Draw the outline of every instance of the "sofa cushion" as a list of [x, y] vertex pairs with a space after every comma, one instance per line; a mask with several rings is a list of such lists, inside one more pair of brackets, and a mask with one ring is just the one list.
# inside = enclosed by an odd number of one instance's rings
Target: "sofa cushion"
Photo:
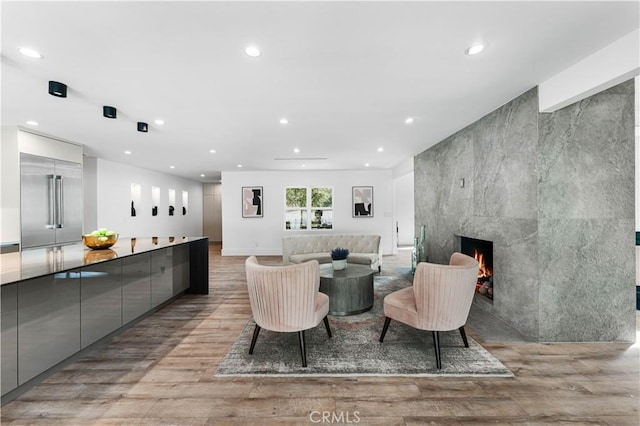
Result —
[[347, 263], [357, 264], [361, 264], [369, 266], [376, 263], [378, 260], [378, 254], [374, 253], [350, 253], [347, 259]]
[[[307, 253], [305, 254], [299, 254], [291, 255], [289, 259], [291, 263], [302, 263], [311, 260], [317, 260], [320, 264], [331, 263], [332, 261], [329, 253]], [[347, 262], [353, 264], [360, 264], [369, 266], [378, 263], [378, 254], [358, 253], [350, 253], [347, 259]]]
[[322, 264], [327, 263], [331, 263], [331, 257], [329, 253], [305, 253], [303, 254], [294, 254], [289, 257], [289, 261], [293, 263], [302, 263], [311, 260], [316, 260]]
[[382, 255], [380, 251], [380, 243], [381, 237], [378, 235], [315, 234], [317, 235], [288, 235], [283, 238], [283, 261], [285, 264], [290, 263], [301, 263], [306, 261], [315, 259], [320, 263], [331, 263], [330, 253], [332, 249], [339, 247], [347, 248], [350, 252], [347, 263], [368, 265], [373, 269], [380, 269], [382, 262]]

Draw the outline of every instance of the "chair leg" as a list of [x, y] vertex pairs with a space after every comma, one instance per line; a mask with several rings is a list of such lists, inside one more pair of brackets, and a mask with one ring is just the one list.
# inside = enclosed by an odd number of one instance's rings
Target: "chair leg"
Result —
[[323, 320], [326, 330], [328, 334], [328, 337], [331, 338], [332, 336], [332, 334], [328, 320], [328, 318], [326, 315]]
[[385, 336], [389, 326], [391, 319], [392, 318], [386, 317], [385, 318], [385, 322], [382, 330], [381, 335], [379, 339], [380, 343], [381, 341], [382, 343]]
[[465, 326], [461, 326], [459, 329], [460, 333], [464, 343], [464, 345], [467, 349], [469, 346], [468, 341], [464, 327]]
[[437, 369], [441, 369], [440, 345], [439, 342], [439, 332], [437, 331], [433, 331], [433, 336], [435, 352], [436, 359]]
[[250, 345], [249, 354], [252, 354], [261, 328], [256, 324], [255, 328], [254, 329], [252, 340]]
[[306, 352], [306, 347], [304, 335], [304, 330], [298, 332], [299, 342], [302, 361], [302, 367], [307, 367]]

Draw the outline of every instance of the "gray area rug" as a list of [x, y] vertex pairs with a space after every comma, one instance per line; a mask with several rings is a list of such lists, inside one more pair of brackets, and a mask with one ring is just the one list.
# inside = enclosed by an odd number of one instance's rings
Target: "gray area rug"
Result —
[[258, 338], [253, 355], [248, 354], [255, 323], [250, 319], [216, 371], [216, 376], [489, 376], [512, 377], [512, 373], [492, 355], [473, 339], [468, 337], [470, 348], [465, 348], [459, 331], [440, 332], [442, 370], [436, 369], [432, 332], [418, 330], [393, 320], [382, 344], [378, 341], [384, 322], [382, 303], [384, 295], [412, 284], [401, 276], [375, 276], [374, 281], [375, 300], [372, 310], [361, 314], [350, 316], [329, 316], [333, 337], [329, 339], [323, 324], [305, 332], [307, 347], [307, 368], [302, 368], [297, 333], [278, 333], [262, 329]]

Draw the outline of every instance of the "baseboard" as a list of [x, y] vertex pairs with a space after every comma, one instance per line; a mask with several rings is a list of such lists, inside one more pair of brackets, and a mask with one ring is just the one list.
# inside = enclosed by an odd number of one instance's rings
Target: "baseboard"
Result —
[[272, 248], [256, 247], [254, 248], [247, 248], [227, 249], [223, 248], [221, 252], [221, 256], [249, 256], [253, 255], [258, 256], [282, 256], [282, 248]]

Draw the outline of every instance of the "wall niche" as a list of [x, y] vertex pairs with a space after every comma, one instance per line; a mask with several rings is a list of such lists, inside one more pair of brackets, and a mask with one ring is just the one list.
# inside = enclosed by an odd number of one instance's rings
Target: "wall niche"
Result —
[[158, 208], [160, 201], [160, 188], [155, 186], [152, 186], [151, 190], [152, 204], [152, 216], [157, 216], [158, 214]]
[[133, 217], [137, 216], [137, 212], [141, 202], [141, 185], [137, 183], [131, 183], [131, 187], [130, 192], [131, 192], [131, 196], [130, 215]]
[[182, 215], [187, 215], [188, 207], [188, 191], [184, 191], [183, 189], [182, 194]]
[[176, 198], [175, 189], [168, 189], [168, 212], [169, 216], [173, 216], [175, 211], [175, 206]]

